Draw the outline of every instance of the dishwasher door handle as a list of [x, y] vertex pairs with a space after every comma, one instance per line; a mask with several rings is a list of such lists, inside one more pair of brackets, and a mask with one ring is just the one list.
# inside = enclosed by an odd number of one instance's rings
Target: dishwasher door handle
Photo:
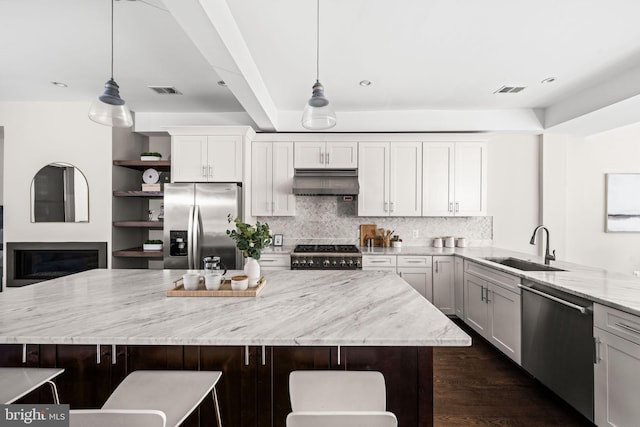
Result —
[[556, 297], [521, 284], [518, 284], [518, 287], [522, 289], [543, 297], [578, 311], [583, 314], [588, 314], [591, 308], [578, 305], [557, 297]]

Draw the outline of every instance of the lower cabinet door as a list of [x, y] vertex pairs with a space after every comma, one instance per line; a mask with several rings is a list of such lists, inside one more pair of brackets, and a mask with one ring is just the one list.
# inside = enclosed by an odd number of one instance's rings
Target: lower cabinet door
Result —
[[433, 287], [432, 268], [422, 268], [398, 267], [397, 272], [400, 276], [403, 279], [428, 300], [433, 303]]
[[602, 330], [595, 328], [596, 341], [598, 346], [596, 353], [597, 361], [595, 365], [595, 397], [595, 424], [599, 426], [626, 427], [638, 426], [640, 418], [640, 405], [638, 405], [638, 396], [640, 396], [640, 345], [631, 342]]
[[486, 281], [469, 274], [465, 274], [464, 283], [464, 302], [465, 308], [464, 321], [475, 330], [482, 335], [486, 337], [488, 325], [488, 305], [485, 299], [485, 290], [488, 286]]
[[455, 314], [455, 300], [454, 277], [454, 257], [448, 256], [433, 256], [433, 304], [441, 311], [445, 314], [450, 315]]
[[488, 301], [490, 327], [487, 330], [490, 331], [489, 341], [501, 351], [519, 364], [521, 363], [521, 299], [519, 294], [512, 292], [489, 282], [486, 294]]

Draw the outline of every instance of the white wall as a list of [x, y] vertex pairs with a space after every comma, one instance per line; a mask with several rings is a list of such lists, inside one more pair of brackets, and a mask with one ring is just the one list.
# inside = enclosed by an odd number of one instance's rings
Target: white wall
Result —
[[516, 134], [493, 134], [488, 139], [488, 215], [493, 216], [493, 246], [510, 249], [533, 254], [537, 254], [537, 249], [529, 244], [532, 232], [539, 222], [539, 150], [540, 144], [538, 135]]
[[[0, 126], [4, 126], [4, 222], [5, 228], [4, 237], [5, 241], [110, 241], [111, 229], [111, 154], [112, 129], [95, 123], [87, 118], [89, 103], [44, 103], [0, 103]], [[89, 187], [89, 223], [30, 223], [30, 187], [33, 176], [41, 167], [52, 162], [64, 162], [72, 164], [80, 169], [87, 179]]]
[[604, 267], [609, 270], [630, 273], [640, 269], [640, 233], [605, 233], [605, 173], [640, 173], [640, 123], [579, 140], [570, 141], [567, 145], [568, 160], [567, 165], [567, 225], [567, 259], [578, 263]]

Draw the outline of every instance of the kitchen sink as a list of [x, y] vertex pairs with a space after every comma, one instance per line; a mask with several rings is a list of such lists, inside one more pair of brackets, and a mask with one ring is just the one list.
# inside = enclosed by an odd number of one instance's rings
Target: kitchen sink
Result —
[[493, 262], [507, 266], [516, 269], [523, 271], [567, 271], [562, 269], [561, 269], [550, 266], [512, 257], [486, 257], [485, 260]]

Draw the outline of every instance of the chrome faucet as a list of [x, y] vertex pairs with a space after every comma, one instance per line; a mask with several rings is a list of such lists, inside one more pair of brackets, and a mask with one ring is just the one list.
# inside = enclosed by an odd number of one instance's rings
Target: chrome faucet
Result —
[[543, 225], [538, 225], [535, 229], [531, 238], [530, 242], [531, 246], [536, 244], [536, 237], [538, 230], [543, 229], [546, 233], [546, 246], [544, 262], [548, 266], [552, 260], [556, 260], [555, 253], [554, 249], [551, 255], [549, 251], [550, 246], [549, 239], [549, 230]]

